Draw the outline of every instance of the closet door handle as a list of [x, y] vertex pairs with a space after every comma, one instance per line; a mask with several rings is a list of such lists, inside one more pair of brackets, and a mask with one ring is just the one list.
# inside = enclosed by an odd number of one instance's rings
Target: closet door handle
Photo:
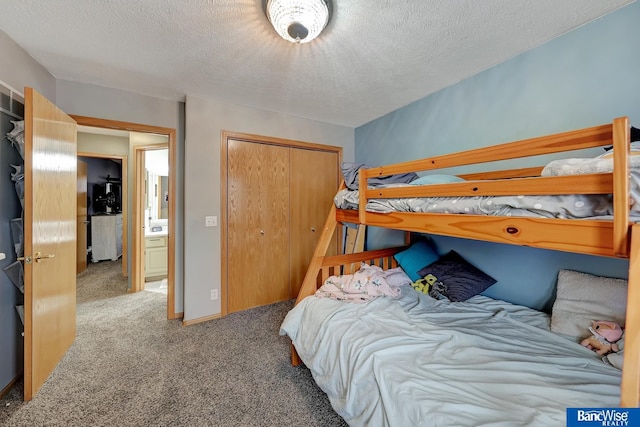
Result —
[[263, 235], [265, 234], [264, 230], [260, 230], [260, 234]]
[[314, 232], [316, 231], [316, 228], [315, 227], [311, 227], [311, 231]]

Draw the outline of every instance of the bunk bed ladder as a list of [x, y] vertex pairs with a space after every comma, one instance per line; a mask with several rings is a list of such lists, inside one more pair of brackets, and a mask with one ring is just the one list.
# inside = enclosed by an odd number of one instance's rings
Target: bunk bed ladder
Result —
[[[336, 219], [336, 207], [332, 202], [332, 206], [326, 220], [312, 258], [306, 273], [297, 298], [296, 305], [305, 297], [314, 294], [317, 289], [317, 277], [321, 269], [323, 261], [325, 257], [338, 223]], [[291, 346], [291, 362], [293, 366], [301, 365], [301, 361], [292, 343]]]
[[366, 230], [366, 225], [362, 224], [359, 224], [354, 227], [347, 227], [347, 229], [344, 254], [350, 254], [364, 251], [365, 240]]

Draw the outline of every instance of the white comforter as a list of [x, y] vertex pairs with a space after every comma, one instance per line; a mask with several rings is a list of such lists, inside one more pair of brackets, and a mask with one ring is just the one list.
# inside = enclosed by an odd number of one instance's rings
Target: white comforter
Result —
[[449, 303], [418, 294], [408, 286], [402, 286], [402, 298], [395, 300], [383, 297], [361, 305], [309, 296], [289, 312], [279, 333], [289, 335], [302, 359], [320, 387], [328, 396], [333, 408], [352, 426], [557, 426], [564, 426], [566, 407], [616, 407], [619, 403], [620, 371], [602, 362], [595, 353], [549, 331], [547, 314], [478, 295], [465, 303]]

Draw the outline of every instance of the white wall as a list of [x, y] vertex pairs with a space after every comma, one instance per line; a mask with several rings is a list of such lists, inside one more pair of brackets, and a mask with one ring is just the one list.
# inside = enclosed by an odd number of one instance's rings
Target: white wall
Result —
[[136, 93], [89, 84], [62, 80], [56, 80], [57, 93], [56, 104], [68, 114], [72, 114], [158, 126], [179, 129], [181, 103], [176, 101], [160, 99]]
[[167, 176], [168, 174], [169, 163], [168, 160], [168, 149], [161, 150], [150, 150], [145, 153], [145, 168], [150, 172], [156, 175], [161, 176]]
[[109, 155], [128, 156], [129, 152], [129, 143], [128, 138], [116, 136], [79, 132], [77, 138], [77, 152], [90, 153]]
[[56, 82], [54, 77], [10, 38], [4, 32], [0, 31], [0, 80], [7, 84], [17, 91], [23, 94], [25, 86], [31, 87], [38, 91], [52, 102], [56, 102]]
[[352, 162], [354, 154], [354, 128], [333, 125], [271, 112], [243, 107], [214, 100], [188, 96], [186, 102], [185, 175], [185, 287], [184, 320], [188, 321], [217, 314], [221, 311], [220, 300], [210, 301], [211, 289], [221, 289], [220, 227], [204, 228], [204, 218], [207, 214], [220, 217], [220, 148], [222, 130], [240, 132], [343, 147], [343, 160]]

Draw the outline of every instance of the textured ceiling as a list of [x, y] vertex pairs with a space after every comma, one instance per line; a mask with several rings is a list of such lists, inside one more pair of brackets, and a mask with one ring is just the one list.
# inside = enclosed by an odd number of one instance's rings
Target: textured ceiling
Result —
[[90, 83], [127, 90], [166, 99], [183, 100], [185, 95], [217, 99], [236, 104], [353, 127], [361, 125], [530, 49], [633, 1], [629, 0], [333, 0], [333, 16], [325, 32], [310, 44], [294, 45], [279, 38], [265, 17], [260, 0], [0, 0], [0, 28], [58, 79]]

